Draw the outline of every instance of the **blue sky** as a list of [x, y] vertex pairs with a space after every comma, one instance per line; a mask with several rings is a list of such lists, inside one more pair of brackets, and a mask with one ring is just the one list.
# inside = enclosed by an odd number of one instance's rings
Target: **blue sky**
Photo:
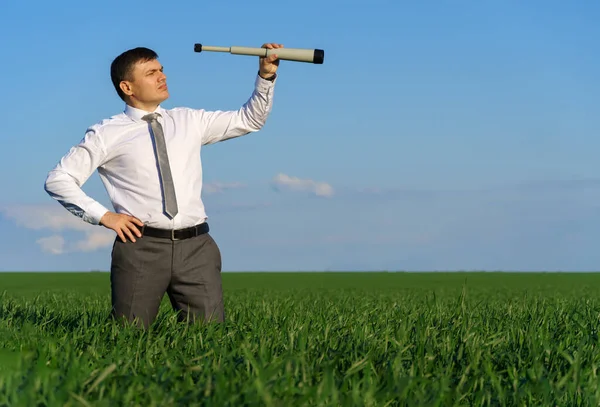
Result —
[[[279, 42], [288, 47], [325, 49], [323, 66], [282, 61], [272, 113], [263, 131], [203, 149], [206, 189], [203, 194], [212, 231], [223, 252], [225, 270], [597, 270], [600, 266], [600, 252], [597, 248], [600, 225], [599, 122], [600, 62], [596, 41], [600, 38], [600, 3], [591, 1], [403, 2], [392, 1], [271, 3], [178, 1], [173, 3], [145, 1], [107, 2], [3, 2], [0, 12], [1, 75], [3, 84], [0, 166], [0, 271], [108, 269], [112, 236], [106, 229], [83, 224], [47, 196], [42, 187], [47, 173], [90, 125], [124, 109], [110, 83], [109, 64], [124, 49], [141, 45], [156, 49], [165, 67], [171, 94], [164, 107], [186, 106], [210, 109], [237, 109], [249, 97], [258, 65], [255, 57], [193, 53], [193, 44], [259, 46], [265, 42]], [[89, 195], [110, 206], [96, 173], [83, 188]]]

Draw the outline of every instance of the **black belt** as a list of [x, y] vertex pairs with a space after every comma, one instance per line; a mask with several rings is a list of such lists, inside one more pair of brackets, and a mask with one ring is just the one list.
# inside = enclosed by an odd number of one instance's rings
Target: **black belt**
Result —
[[205, 222], [194, 226], [182, 229], [175, 229], [171, 230], [167, 229], [160, 229], [146, 226], [142, 227], [141, 232], [143, 236], [148, 236], [160, 238], [164, 238], [174, 240], [182, 240], [198, 236], [209, 232], [209, 225]]

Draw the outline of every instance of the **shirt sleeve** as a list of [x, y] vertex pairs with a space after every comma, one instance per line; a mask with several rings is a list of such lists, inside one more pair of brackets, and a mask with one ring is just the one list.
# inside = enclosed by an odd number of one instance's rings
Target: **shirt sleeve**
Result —
[[106, 157], [106, 151], [99, 134], [98, 129], [89, 128], [80, 143], [74, 146], [63, 156], [55, 167], [49, 172], [45, 181], [45, 190], [52, 198], [56, 200], [71, 213], [89, 223], [97, 226], [101, 218], [108, 210], [101, 204], [87, 195], [81, 188], [97, 168], [102, 165]]
[[248, 100], [243, 105], [239, 110], [223, 111], [219, 110], [213, 111], [200, 111], [200, 123], [203, 145], [212, 144], [260, 130], [265, 124], [272, 107], [274, 86], [277, 79], [272, 81], [263, 79], [260, 75], [257, 75], [253, 92]]

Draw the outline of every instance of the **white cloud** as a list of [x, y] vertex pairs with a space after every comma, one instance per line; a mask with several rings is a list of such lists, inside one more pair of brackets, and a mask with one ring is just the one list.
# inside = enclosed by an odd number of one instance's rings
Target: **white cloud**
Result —
[[329, 183], [315, 181], [310, 179], [301, 179], [297, 177], [294, 177], [281, 173], [273, 178], [272, 185], [277, 189], [287, 189], [295, 191], [309, 192], [321, 197], [331, 197], [334, 193], [333, 187]]
[[70, 230], [85, 231], [93, 230], [94, 226], [86, 223], [69, 212], [57, 203], [55, 204], [25, 205], [11, 206], [0, 208], [8, 218], [12, 218], [18, 225], [32, 230], [50, 229], [54, 231]]
[[53, 235], [47, 237], [41, 238], [36, 241], [40, 246], [43, 252], [57, 255], [64, 253], [65, 239], [60, 235]]
[[96, 250], [102, 248], [111, 246], [113, 243], [116, 235], [114, 232], [107, 229], [87, 233], [85, 240], [81, 240], [72, 246], [74, 250], [79, 251], [87, 252]]
[[203, 192], [210, 194], [222, 193], [226, 190], [232, 189], [241, 188], [245, 187], [245, 185], [241, 183], [237, 182], [226, 183], [220, 182], [212, 182], [210, 183], [205, 183], [202, 188]]
[[[111, 246], [116, 235], [113, 231], [97, 225], [91, 225], [70, 213], [58, 203], [43, 205], [26, 205], [12, 206], [0, 208], [4, 215], [14, 221], [19, 226], [34, 230], [49, 230], [56, 233], [41, 238], [36, 241], [43, 252], [57, 255], [73, 252], [87, 252]], [[67, 242], [64, 236], [58, 232], [73, 231], [82, 233], [81, 238], [75, 241]]]

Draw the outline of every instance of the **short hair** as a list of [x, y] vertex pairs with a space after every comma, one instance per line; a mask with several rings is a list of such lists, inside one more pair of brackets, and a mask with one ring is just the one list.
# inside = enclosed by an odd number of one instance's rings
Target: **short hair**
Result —
[[113, 60], [110, 70], [111, 78], [114, 87], [117, 93], [122, 100], [125, 101], [125, 96], [119, 85], [122, 80], [131, 80], [131, 75], [134, 65], [139, 62], [143, 62], [159, 58], [158, 55], [155, 51], [145, 47], [135, 47], [137, 48], [130, 49], [122, 53]]

